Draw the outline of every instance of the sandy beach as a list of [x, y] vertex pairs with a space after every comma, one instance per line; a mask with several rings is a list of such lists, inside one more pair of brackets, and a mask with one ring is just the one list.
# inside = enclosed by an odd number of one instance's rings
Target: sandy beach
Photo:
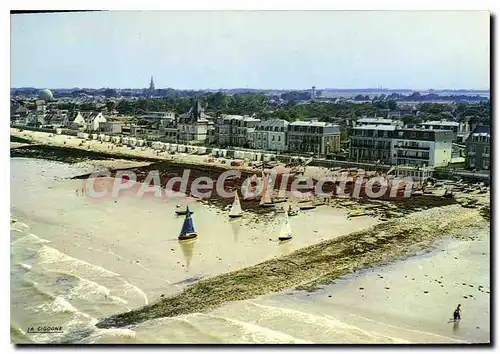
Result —
[[[124, 343], [273, 343], [307, 342], [312, 343], [423, 343], [489, 342], [489, 225], [482, 220], [479, 210], [450, 205], [417, 212], [393, 221], [399, 231], [394, 234], [377, 217], [367, 216], [348, 219], [349, 206], [321, 206], [291, 218], [294, 239], [285, 245], [276, 242], [283, 215], [274, 211], [263, 217], [250, 213], [234, 223], [227, 218], [227, 210], [189, 198], [172, 199], [159, 202], [129, 197], [98, 203], [76, 193], [85, 181], [69, 178], [91, 172], [98, 168], [141, 168], [151, 163], [132, 159], [86, 160], [71, 164], [23, 158], [11, 158], [11, 212], [16, 221], [12, 224], [11, 239], [13, 290], [11, 332], [16, 341], [29, 340], [41, 342]], [[108, 322], [107, 329], [93, 326], [107, 317], [157, 303], [163, 298], [180, 296], [185, 290], [194, 299], [206, 300], [201, 307], [193, 301], [192, 308], [179, 316], [168, 318], [168, 310], [164, 309], [144, 321], [128, 321], [125, 327]], [[210, 290], [213, 279], [229, 279], [245, 269], [255, 269], [259, 286], [249, 289], [245, 279], [241, 284], [241, 294], [233, 297], [234, 288], [225, 285], [218, 293], [221, 301], [210, 300], [199, 293], [200, 286]], [[190, 205], [199, 238], [195, 243], [181, 244], [176, 239], [184, 219], [173, 214], [177, 204]], [[65, 326], [65, 333], [59, 337], [22, 334], [34, 320], [50, 316]], [[79, 140], [45, 133], [24, 131], [11, 133], [41, 143], [79, 147]], [[467, 320], [456, 330], [446, 323], [455, 305], [462, 300]], [[203, 157], [186, 155], [178, 158], [204, 166]], [[437, 246], [433, 253], [402, 261], [398, 260]], [[156, 159], [154, 152], [135, 149], [133, 154]], [[105, 148], [98, 142], [89, 142], [90, 149], [98, 152]], [[122, 154], [131, 153], [129, 148], [115, 148]], [[488, 194], [479, 197], [482, 203], [488, 203]], [[473, 288], [477, 293], [464, 294], [466, 288]], [[354, 239], [352, 233], [364, 235], [362, 239]], [[284, 262], [279, 259], [288, 259], [300, 266]], [[215, 334], [221, 331], [228, 334], [222, 337]], [[387, 263], [391, 264], [381, 268], [372, 268]], [[378, 246], [376, 238], [385, 240]], [[325, 173], [319, 168], [312, 173]], [[268, 269], [263, 274], [258, 267]], [[323, 331], [313, 331], [318, 325]], [[36, 303], [27, 307], [26, 302]]]

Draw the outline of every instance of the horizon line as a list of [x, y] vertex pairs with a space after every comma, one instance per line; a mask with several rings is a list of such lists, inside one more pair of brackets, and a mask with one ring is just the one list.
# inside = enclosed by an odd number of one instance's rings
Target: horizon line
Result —
[[[392, 91], [412, 91], [416, 92], [421, 91], [485, 91], [490, 91], [490, 88], [427, 88], [423, 89], [407, 88], [387, 88], [367, 87], [345, 88], [326, 87], [324, 88], [315, 87], [315, 91], [328, 90], [349, 91], [356, 90]], [[224, 88], [175, 88], [171, 87], [155, 88], [155, 90], [165, 90], [170, 89], [178, 91], [215, 91], [238, 90], [270, 91], [308, 91], [312, 89], [312, 86], [308, 88], [246, 88], [242, 87]], [[148, 90], [147, 87], [89, 87], [54, 87], [50, 88], [49, 86], [40, 87], [30, 86], [16, 86], [9, 89], [27, 89], [25, 88], [36, 89], [67, 90], [86, 89], [97, 90], [106, 89], [129, 90]]]

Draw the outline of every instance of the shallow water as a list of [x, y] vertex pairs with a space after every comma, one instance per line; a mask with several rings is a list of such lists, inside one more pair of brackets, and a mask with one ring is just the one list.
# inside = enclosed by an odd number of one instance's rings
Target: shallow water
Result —
[[[484, 320], [489, 319], [488, 294], [481, 292], [474, 303], [476, 314], [459, 334], [448, 335], [449, 325], [442, 328], [434, 323], [423, 323], [431, 330], [415, 335], [421, 327], [422, 319], [412, 313], [404, 303], [424, 285], [422, 281], [409, 285], [406, 278], [391, 292], [394, 302], [384, 302], [385, 290], [374, 285], [369, 297], [361, 298], [358, 288], [360, 282], [377, 284], [372, 272], [344, 279], [316, 293], [292, 292], [228, 304], [212, 312], [152, 320], [129, 328], [113, 329], [98, 329], [93, 326], [99, 318], [136, 308], [158, 300], [160, 296], [172, 294], [198, 279], [248, 266], [317, 242], [327, 235], [333, 237], [362, 229], [376, 222], [369, 218], [346, 220], [344, 213], [322, 208], [291, 218], [294, 240], [281, 245], [276, 241], [282, 216], [277, 214], [264, 221], [245, 216], [242, 220], [229, 221], [225, 213], [188, 199], [167, 200], [157, 203], [128, 197], [97, 204], [75, 194], [75, 190], [82, 187], [82, 180], [61, 180], [87, 171], [65, 164], [39, 160], [11, 158], [11, 213], [17, 220], [11, 227], [11, 338], [16, 343], [31, 341], [42, 343], [397, 343], [427, 341], [482, 341], [489, 333]], [[474, 258], [476, 253], [489, 252], [487, 245], [477, 243], [475, 252], [466, 244], [453, 243], [447, 252], [470, 252], [461, 256], [466, 267], [454, 276], [455, 280], [472, 284], [475, 274], [482, 273], [481, 283], [489, 283], [488, 265], [483, 256]], [[195, 242], [179, 243], [176, 239], [184, 218], [173, 215], [177, 203], [190, 204], [196, 229], [201, 236]], [[402, 271], [412, 272], [428, 263], [420, 258], [417, 265], [413, 259], [393, 269], [385, 268], [379, 272], [396, 272], [392, 278], [399, 279]], [[63, 333], [26, 333], [28, 327], [47, 326], [63, 326]], [[436, 299], [410, 303], [427, 311]], [[445, 317], [455, 298], [442, 300], [442, 312]], [[453, 270], [441, 253], [442, 267]], [[381, 312], [387, 322], [397, 326], [393, 328], [381, 321]], [[451, 286], [450, 293], [456, 294], [458, 290]], [[471, 324], [481, 325], [481, 332]], [[328, 295], [335, 294], [335, 302]]]

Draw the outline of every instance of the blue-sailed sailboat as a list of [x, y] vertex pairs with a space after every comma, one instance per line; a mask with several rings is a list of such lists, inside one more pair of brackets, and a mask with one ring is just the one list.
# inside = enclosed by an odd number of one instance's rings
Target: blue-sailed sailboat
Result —
[[178, 238], [180, 240], [185, 240], [192, 239], [197, 237], [197, 233], [195, 232], [193, 222], [191, 216], [191, 212], [188, 206], [186, 208], [186, 217], [184, 221], [182, 229]]

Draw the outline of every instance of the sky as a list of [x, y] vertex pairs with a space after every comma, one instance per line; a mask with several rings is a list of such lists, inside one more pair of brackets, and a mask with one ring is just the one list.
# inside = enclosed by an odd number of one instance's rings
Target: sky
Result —
[[337, 88], [448, 89], [490, 89], [490, 13], [485, 11], [209, 11], [113, 11], [103, 12], [11, 15], [11, 87], [64, 88], [80, 87], [89, 88], [146, 88], [152, 75], [157, 88], [194, 89], [242, 88], [275, 89]]

